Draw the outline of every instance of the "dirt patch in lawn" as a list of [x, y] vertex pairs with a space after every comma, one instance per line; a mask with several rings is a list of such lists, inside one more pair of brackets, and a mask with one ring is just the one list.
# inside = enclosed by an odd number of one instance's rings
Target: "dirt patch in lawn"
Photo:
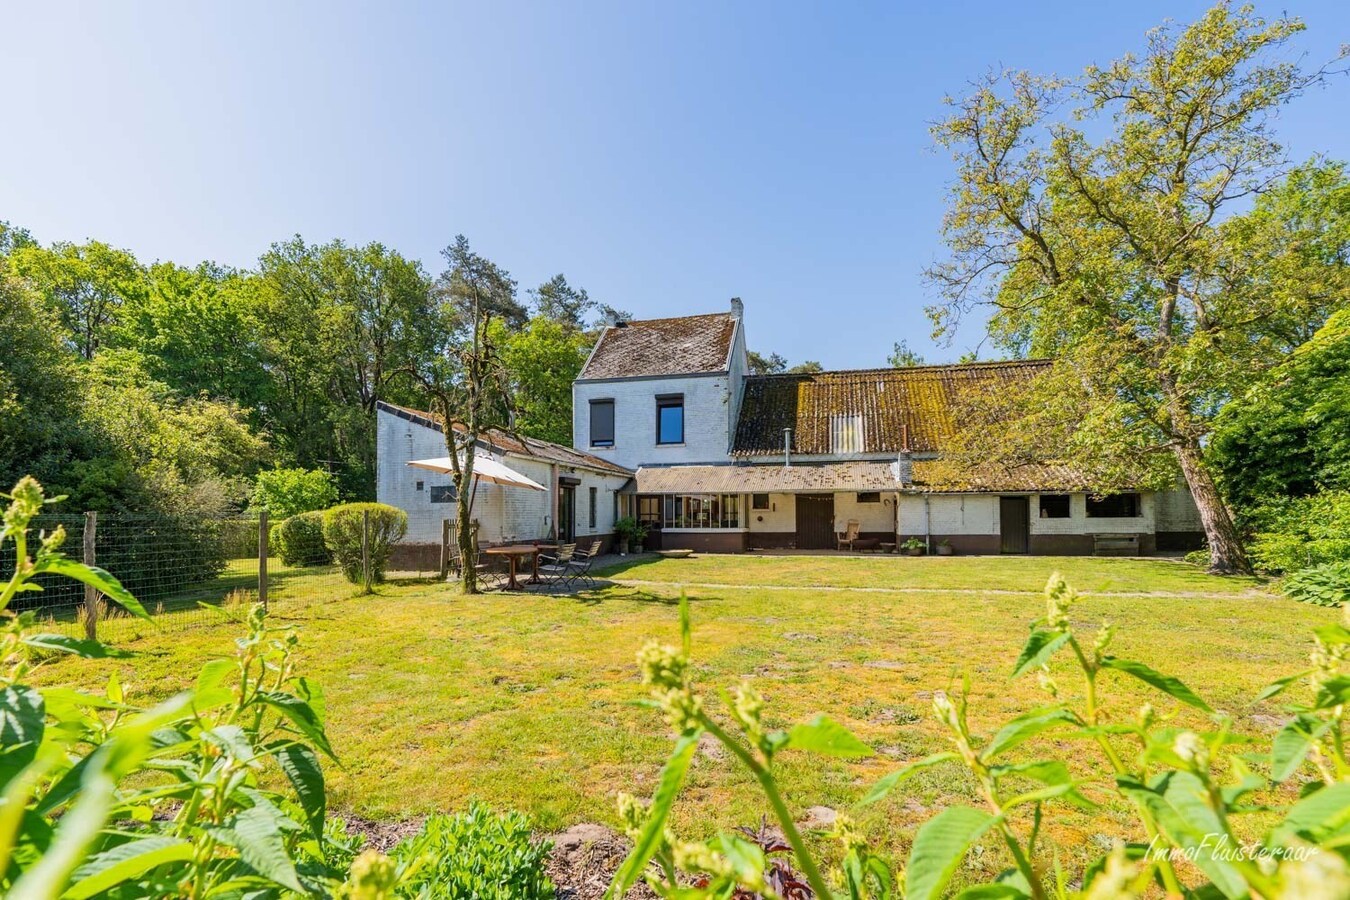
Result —
[[[605, 826], [593, 823], [581, 823], [548, 837], [554, 843], [547, 871], [556, 888], [559, 900], [598, 900], [604, 896], [617, 870], [627, 855], [631, 845], [624, 836]], [[645, 884], [638, 884], [625, 895], [636, 900], [646, 900], [657, 897]]]

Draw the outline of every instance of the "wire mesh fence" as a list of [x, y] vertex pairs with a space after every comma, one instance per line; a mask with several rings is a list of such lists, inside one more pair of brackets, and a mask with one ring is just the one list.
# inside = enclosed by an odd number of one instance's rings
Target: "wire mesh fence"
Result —
[[[270, 611], [283, 613], [303, 606], [351, 598], [364, 590], [365, 577], [348, 580], [327, 552], [311, 553], [299, 561], [284, 561], [267, 519], [178, 519], [128, 513], [44, 514], [32, 522], [33, 536], [64, 528], [66, 554], [112, 572], [148, 611], [159, 630], [184, 629], [222, 622], [221, 612], [247, 608], [263, 601]], [[50, 631], [115, 641], [145, 633], [150, 627], [84, 585], [64, 577], [40, 576], [36, 582], [42, 590], [21, 593], [10, 607], [16, 611], [31, 610]], [[443, 554], [438, 552], [396, 553], [383, 581], [395, 583], [438, 578]], [[7, 580], [14, 570], [15, 551], [12, 542], [0, 547], [0, 581]]]

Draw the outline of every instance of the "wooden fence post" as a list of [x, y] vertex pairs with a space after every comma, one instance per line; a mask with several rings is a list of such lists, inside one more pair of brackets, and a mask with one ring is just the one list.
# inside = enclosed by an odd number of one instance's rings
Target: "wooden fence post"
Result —
[[[86, 584], [84, 588], [85, 620], [86, 638], [92, 641], [97, 641], [98, 609], [98, 599], [99, 593], [92, 585]], [[92, 511], [85, 512], [83, 531], [83, 563], [93, 567], [96, 563], [96, 548], [97, 513]]]
[[258, 601], [266, 612], [268, 608], [268, 567], [269, 543], [268, 510], [264, 508], [260, 510], [258, 542]]
[[439, 578], [443, 581], [449, 578], [451, 546], [450, 545], [452, 533], [450, 518], [442, 518], [442, 531], [439, 566]]
[[370, 509], [363, 510], [362, 541], [361, 547], [362, 557], [363, 584], [365, 593], [372, 593], [372, 576], [370, 564]]

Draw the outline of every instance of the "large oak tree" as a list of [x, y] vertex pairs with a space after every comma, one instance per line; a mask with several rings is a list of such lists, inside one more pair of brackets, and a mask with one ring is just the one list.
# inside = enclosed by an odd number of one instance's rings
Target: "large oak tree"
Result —
[[950, 255], [928, 272], [943, 298], [931, 311], [939, 331], [951, 332], [967, 312], [991, 306], [990, 330], [1013, 351], [1057, 358], [1053, 372], [1023, 399], [1025, 412], [1061, 429], [1051, 451], [1090, 474], [1101, 491], [1154, 483], [1179, 470], [1198, 505], [1216, 573], [1250, 569], [1204, 453], [1214, 411], [1264, 369], [1284, 358], [1303, 335], [1346, 298], [1303, 273], [1284, 278], [1292, 245], [1279, 236], [1299, 223], [1280, 223], [1266, 236], [1233, 218], [1286, 173], [1286, 157], [1270, 126], [1281, 107], [1329, 75], [1328, 67], [1304, 72], [1284, 51], [1303, 26], [1297, 19], [1261, 20], [1249, 9], [1219, 4], [1190, 26], [1166, 25], [1150, 33], [1144, 50], [1066, 81], [1019, 72], [991, 74], [950, 105], [950, 114], [934, 126], [936, 141], [953, 152], [958, 170], [943, 228]]

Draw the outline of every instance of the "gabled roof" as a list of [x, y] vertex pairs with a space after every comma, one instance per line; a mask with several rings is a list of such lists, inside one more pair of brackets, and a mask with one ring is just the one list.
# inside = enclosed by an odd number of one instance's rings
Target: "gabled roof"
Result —
[[[483, 435], [482, 439], [489, 447], [502, 453], [535, 458], [549, 463], [588, 468], [615, 475], [630, 476], [632, 471], [605, 459], [555, 443], [524, 436], [515, 437], [499, 429], [493, 429]], [[439, 432], [443, 432], [440, 416], [431, 412], [412, 409], [379, 400], [376, 408], [391, 414]], [[457, 427], [457, 431], [463, 432], [463, 428]]]
[[861, 429], [861, 449], [848, 454], [893, 454], [905, 448], [920, 454], [946, 450], [955, 429], [954, 411], [963, 399], [981, 392], [997, 392], [1046, 372], [1051, 364], [1048, 359], [811, 373], [751, 376], [747, 378], [732, 453], [738, 456], [782, 455], [785, 428], [791, 429], [793, 453], [827, 455], [838, 452], [831, 445], [832, 428]]
[[728, 371], [731, 352], [738, 318], [729, 313], [711, 314], [627, 322], [606, 327], [577, 380], [606, 380], [632, 377], [719, 373]]

